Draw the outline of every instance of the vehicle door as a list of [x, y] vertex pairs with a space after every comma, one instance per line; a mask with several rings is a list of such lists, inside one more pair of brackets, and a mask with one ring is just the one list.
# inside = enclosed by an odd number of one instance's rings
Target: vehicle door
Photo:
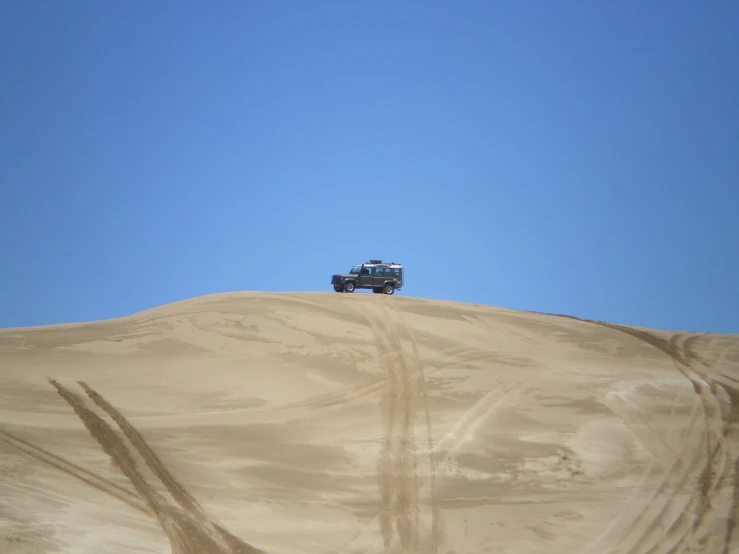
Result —
[[362, 266], [357, 281], [357, 286], [362, 287], [372, 286], [373, 274], [375, 268], [371, 268]]

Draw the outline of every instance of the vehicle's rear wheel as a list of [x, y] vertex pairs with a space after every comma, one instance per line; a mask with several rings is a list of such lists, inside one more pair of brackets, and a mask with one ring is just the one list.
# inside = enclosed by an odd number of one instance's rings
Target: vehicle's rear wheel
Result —
[[344, 286], [344, 292], [351, 293], [353, 293], [355, 289], [355, 286], [353, 282], [347, 282]]
[[385, 294], [392, 295], [394, 292], [395, 288], [393, 284], [389, 283], [384, 285], [383, 289], [383, 293]]

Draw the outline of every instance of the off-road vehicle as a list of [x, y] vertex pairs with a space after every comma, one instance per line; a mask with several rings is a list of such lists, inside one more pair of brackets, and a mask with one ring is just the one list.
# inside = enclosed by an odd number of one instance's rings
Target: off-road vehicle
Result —
[[372, 289], [374, 293], [393, 294], [395, 290], [401, 290], [403, 283], [403, 265], [396, 262], [384, 263], [380, 260], [371, 260], [362, 264], [355, 264], [348, 274], [334, 274], [330, 279], [335, 291], [351, 293], [358, 289]]

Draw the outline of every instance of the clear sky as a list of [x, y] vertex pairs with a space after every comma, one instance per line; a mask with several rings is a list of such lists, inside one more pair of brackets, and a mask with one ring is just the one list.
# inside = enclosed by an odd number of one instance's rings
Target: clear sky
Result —
[[0, 5], [0, 328], [112, 318], [198, 295], [238, 290], [331, 292], [330, 275], [372, 258], [404, 263], [407, 283], [399, 295], [462, 301], [670, 329], [739, 333], [739, 3], [735, 1], [407, 1], [155, 1], [98, 2], [35, 0]]

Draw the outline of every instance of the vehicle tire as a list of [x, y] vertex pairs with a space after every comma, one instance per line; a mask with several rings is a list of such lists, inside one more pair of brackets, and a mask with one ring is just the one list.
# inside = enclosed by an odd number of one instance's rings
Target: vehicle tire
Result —
[[372, 289], [372, 292], [377, 294], [382, 292], [382, 289], [376, 287]]
[[339, 293], [342, 292], [342, 288], [338, 285], [334, 285], [334, 288], [335, 292]]
[[344, 286], [344, 292], [351, 293], [353, 293], [355, 289], [355, 284], [352, 282], [347, 282]]
[[393, 284], [389, 283], [385, 284], [382, 290], [384, 294], [392, 295], [394, 292], [395, 288]]

